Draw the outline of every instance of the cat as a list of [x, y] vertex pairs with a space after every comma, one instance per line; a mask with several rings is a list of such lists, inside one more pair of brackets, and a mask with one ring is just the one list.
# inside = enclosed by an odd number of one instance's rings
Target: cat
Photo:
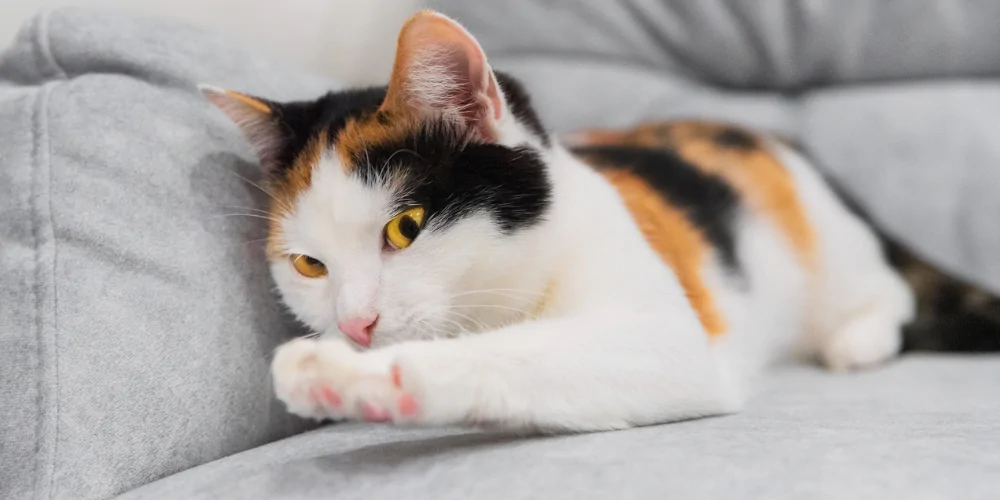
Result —
[[241, 127], [258, 156], [272, 195], [267, 252], [271, 270], [285, 304], [317, 334], [279, 346], [271, 364], [275, 393], [293, 414], [316, 419], [347, 419], [420, 425], [477, 425], [503, 429], [567, 432], [611, 430], [739, 411], [763, 367], [780, 360], [815, 358], [833, 370], [853, 370], [884, 363], [901, 351], [904, 327], [918, 317], [918, 302], [911, 286], [888, 261], [877, 233], [836, 194], [802, 153], [781, 140], [723, 123], [701, 122], [652, 123], [621, 131], [595, 130], [575, 135], [565, 144], [544, 128], [519, 82], [491, 68], [479, 43], [457, 22], [430, 10], [412, 16], [401, 29], [392, 75], [387, 87], [341, 91], [307, 102], [280, 103], [233, 91], [203, 86], [205, 96]]

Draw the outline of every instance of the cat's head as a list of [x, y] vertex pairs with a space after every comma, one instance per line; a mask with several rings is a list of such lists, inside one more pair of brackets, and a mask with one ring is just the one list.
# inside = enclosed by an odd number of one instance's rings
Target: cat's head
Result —
[[449, 335], [514, 321], [537, 305], [543, 272], [534, 272], [533, 247], [538, 246], [553, 199], [546, 159], [550, 141], [517, 82], [493, 72], [476, 40], [454, 20], [427, 10], [412, 17], [401, 30], [393, 72], [387, 87], [331, 93], [311, 102], [280, 103], [231, 91], [204, 87], [205, 95], [239, 125], [257, 152], [271, 194], [268, 253], [274, 278], [286, 303], [299, 318], [320, 334], [343, 333], [362, 346]]

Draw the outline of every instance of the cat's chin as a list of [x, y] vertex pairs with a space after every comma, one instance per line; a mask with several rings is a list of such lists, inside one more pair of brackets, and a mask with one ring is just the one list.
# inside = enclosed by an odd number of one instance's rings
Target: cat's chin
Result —
[[435, 339], [456, 337], [460, 334], [449, 324], [443, 322], [438, 324], [423, 322], [419, 328], [416, 328], [411, 325], [402, 325], [397, 328], [391, 328], [373, 331], [371, 348], [383, 347], [410, 341], [423, 341]]

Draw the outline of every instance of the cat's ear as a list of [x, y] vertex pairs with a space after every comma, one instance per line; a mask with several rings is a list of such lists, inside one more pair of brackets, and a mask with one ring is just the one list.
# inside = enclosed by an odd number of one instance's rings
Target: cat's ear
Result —
[[279, 119], [275, 114], [278, 104], [245, 94], [208, 85], [199, 85], [199, 88], [205, 97], [228, 116], [242, 131], [258, 156], [262, 169], [267, 173], [278, 167], [277, 159], [283, 145], [284, 134]]
[[415, 114], [419, 117], [441, 117], [465, 127], [481, 140], [492, 141], [497, 139], [499, 123], [508, 111], [496, 78], [480, 45], [462, 26], [448, 17], [425, 9], [411, 17], [404, 25], [399, 36], [395, 61], [384, 107]]

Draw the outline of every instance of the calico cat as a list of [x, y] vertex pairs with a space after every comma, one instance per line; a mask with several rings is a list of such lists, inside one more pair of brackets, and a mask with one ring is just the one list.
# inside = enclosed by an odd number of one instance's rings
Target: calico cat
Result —
[[688, 122], [643, 125], [628, 131], [593, 131], [577, 136], [570, 150], [544, 129], [518, 82], [491, 69], [478, 42], [453, 19], [423, 10], [403, 25], [389, 86], [332, 93], [311, 102], [282, 103], [205, 86], [204, 94], [240, 126], [257, 152], [272, 195], [267, 253], [277, 286], [290, 309], [321, 336], [293, 340], [277, 349], [272, 366], [276, 395], [298, 416], [428, 425], [477, 424], [515, 430], [576, 431], [607, 430], [738, 411], [754, 377], [768, 363], [792, 357], [815, 357], [834, 370], [850, 370], [882, 363], [901, 351], [901, 328], [916, 317], [915, 293], [885, 258], [875, 233], [835, 195], [803, 155], [778, 140], [723, 124]]

